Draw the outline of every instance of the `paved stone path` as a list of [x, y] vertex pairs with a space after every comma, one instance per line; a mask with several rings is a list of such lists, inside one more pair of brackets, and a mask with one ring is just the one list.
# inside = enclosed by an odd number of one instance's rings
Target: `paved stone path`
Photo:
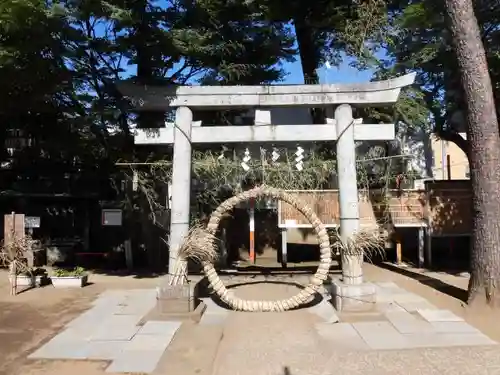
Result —
[[[354, 356], [365, 373], [374, 373], [368, 358], [375, 358], [388, 350], [397, 351], [383, 356], [405, 357], [399, 350], [411, 349], [423, 364], [429, 356], [426, 350], [457, 349], [450, 355], [463, 356], [464, 349], [457, 347], [471, 347], [498, 344], [449, 311], [437, 308], [421, 297], [405, 290], [390, 282], [377, 282], [377, 302], [372, 313], [358, 313], [355, 321], [344, 321], [337, 324], [338, 318], [331, 304], [325, 299], [313, 307], [282, 313], [247, 313], [227, 311], [210, 299], [206, 299], [207, 308], [200, 322], [200, 326], [218, 325], [223, 327], [223, 338], [219, 345], [214, 363], [214, 375], [253, 374], [306, 375], [339, 373], [338, 364], [350, 356]], [[63, 331], [32, 354], [29, 358], [48, 359], [86, 359], [111, 361], [105, 372], [114, 373], [152, 373], [181, 324], [180, 322], [148, 321], [142, 326], [138, 325], [141, 320], [156, 304], [155, 290], [108, 291], [99, 296], [92, 308], [69, 323]], [[265, 290], [265, 299], [284, 298], [297, 292], [296, 285], [276, 284], [245, 285], [234, 290], [239, 297], [251, 299], [259, 298]], [[417, 373], [434, 373], [435, 366], [428, 364], [432, 370]], [[329, 372], [334, 361], [337, 372]], [[470, 355], [475, 351], [464, 351]]]
[[69, 323], [64, 330], [28, 357], [35, 359], [71, 359], [110, 360], [111, 363], [105, 372], [116, 373], [125, 372], [148, 373], [152, 372], [172, 339], [175, 333], [180, 326], [180, 322], [148, 321], [142, 326], [138, 326], [139, 321], [156, 305], [156, 291], [152, 289], [144, 290], [106, 291], [96, 300], [93, 307]]

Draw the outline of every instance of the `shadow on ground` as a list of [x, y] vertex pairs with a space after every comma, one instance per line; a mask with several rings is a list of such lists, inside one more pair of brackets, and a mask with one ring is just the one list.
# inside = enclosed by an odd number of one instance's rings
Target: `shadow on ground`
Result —
[[390, 263], [385, 262], [376, 264], [378, 267], [395, 272], [400, 274], [411, 278], [417, 281], [422, 284], [448, 295], [459, 300], [463, 302], [467, 302], [467, 291], [463, 289], [446, 283], [442, 281], [423, 274], [422, 274], [390, 264]]
[[120, 270], [114, 270], [94, 268], [87, 269], [94, 274], [114, 276], [125, 277], [132, 277], [136, 279], [142, 279], [155, 278], [163, 276], [168, 274], [168, 271], [154, 271], [143, 269], [145, 270], [128, 270], [124, 269]]
[[[220, 299], [215, 293], [211, 292], [210, 288], [208, 284], [208, 280], [205, 278], [196, 284], [197, 289], [195, 293], [199, 298], [209, 298], [213, 300], [215, 304], [222, 308], [229, 310], [234, 310]], [[229, 290], [243, 286], [263, 284], [286, 285], [296, 287], [299, 291], [307, 287], [296, 282], [292, 282], [273, 280], [268, 280], [262, 281], [258, 280], [258, 281], [241, 282], [228, 285], [225, 287]], [[323, 301], [323, 297], [320, 293], [316, 292], [311, 300], [307, 303], [295, 308], [290, 309], [293, 310], [297, 310], [309, 308], [315, 306]], [[331, 280], [328, 279], [327, 282]]]

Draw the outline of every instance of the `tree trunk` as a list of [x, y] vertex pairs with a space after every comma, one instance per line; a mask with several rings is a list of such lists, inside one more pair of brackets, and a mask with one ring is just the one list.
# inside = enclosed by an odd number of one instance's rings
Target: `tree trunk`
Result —
[[[306, 16], [302, 15], [296, 17], [294, 21], [297, 42], [302, 66], [304, 81], [305, 84], [320, 84], [319, 76], [316, 70], [319, 65], [319, 52], [314, 42], [314, 34], [313, 29], [309, 26], [304, 18]], [[314, 124], [321, 124], [325, 123], [325, 114], [323, 109], [319, 108], [311, 108], [311, 116]]]
[[477, 20], [474, 13], [471, 0], [445, 0], [446, 14], [458, 62], [459, 71], [467, 107], [467, 133], [470, 144], [470, 164], [474, 212], [471, 255], [471, 277], [469, 283], [468, 304], [473, 305], [484, 304], [495, 306], [500, 297], [497, 289], [500, 282], [500, 167], [500, 140], [493, 92], [483, 45]]
[[[150, 84], [154, 83], [157, 76], [155, 70], [157, 68], [154, 57], [154, 46], [152, 46], [154, 40], [152, 26], [149, 21], [148, 12], [148, 0], [139, 0], [135, 2], [132, 10], [138, 22], [134, 26], [134, 45], [137, 55], [137, 79], [140, 84]], [[156, 214], [151, 209], [145, 197], [139, 198], [139, 204], [141, 208], [139, 215], [141, 224], [142, 234], [141, 242], [145, 244], [146, 248], [148, 268], [155, 271], [159, 266], [159, 254], [160, 248], [159, 241], [154, 240], [154, 229], [151, 227], [155, 224], [151, 222], [151, 214]], [[165, 113], [161, 111], [139, 111], [137, 118], [137, 125], [139, 129], [159, 128], [164, 126], [165, 117]], [[158, 199], [163, 201], [163, 196]]]

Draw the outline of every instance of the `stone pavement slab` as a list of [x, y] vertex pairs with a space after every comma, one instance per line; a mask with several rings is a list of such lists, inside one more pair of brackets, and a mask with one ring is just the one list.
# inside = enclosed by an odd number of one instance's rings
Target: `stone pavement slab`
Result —
[[407, 292], [405, 293], [398, 293], [393, 295], [394, 297], [394, 301], [399, 304], [404, 303], [414, 303], [427, 302], [424, 298], [420, 296], [413, 293]]
[[180, 326], [181, 322], [162, 322], [150, 321], [145, 323], [142, 327], [137, 325], [141, 320], [154, 306], [156, 302], [156, 295], [154, 290], [142, 290], [120, 291], [113, 291], [103, 292], [94, 302], [92, 308], [67, 324], [66, 329], [29, 356], [28, 358], [112, 360], [107, 372], [134, 372], [147, 373], [152, 372]]
[[439, 344], [443, 347], [464, 346], [487, 346], [498, 345], [498, 343], [490, 339], [490, 338], [478, 331], [474, 333], [452, 333], [438, 334], [436, 339]]
[[34, 352], [27, 357], [33, 359], [74, 359], [74, 360], [87, 358], [87, 347], [85, 341], [66, 341], [53, 339], [47, 343]]
[[430, 322], [453, 322], [451, 321], [458, 322], [463, 321], [462, 318], [454, 314], [450, 310], [426, 309], [418, 309], [417, 312], [420, 315], [426, 320]]
[[314, 325], [319, 335], [327, 341], [330, 348], [337, 350], [346, 350], [351, 351], [366, 350], [370, 349], [365, 341], [361, 337], [351, 324], [347, 323], [340, 323], [334, 324], [321, 323]]
[[161, 351], [163, 352], [167, 347], [171, 340], [172, 340], [173, 336], [142, 335], [137, 334], [129, 341], [124, 345], [124, 351]]
[[127, 341], [131, 339], [138, 331], [140, 327], [135, 325], [111, 324], [110, 325], [100, 326], [94, 333], [91, 337], [91, 341]]
[[427, 333], [434, 332], [434, 327], [428, 322], [418, 319], [414, 316], [406, 311], [399, 312], [386, 312], [385, 316], [389, 321], [400, 333], [404, 334], [408, 334]]
[[180, 327], [181, 323], [176, 321], [148, 321], [139, 329], [138, 334], [145, 335], [173, 336]]
[[397, 304], [393, 302], [378, 303], [377, 301], [376, 307], [377, 311], [379, 311], [383, 313], [388, 312], [408, 312], [404, 308]]
[[432, 322], [430, 323], [436, 332], [441, 333], [476, 333], [481, 332], [465, 322], [443, 322], [439, 321], [437, 322]]
[[126, 341], [116, 341], [112, 342], [108, 341], [95, 341], [91, 342], [86, 342], [86, 359], [95, 360], [113, 360], [117, 358], [119, 354], [123, 351], [128, 342]]
[[157, 302], [152, 302], [154, 303], [130, 303], [132, 304], [122, 306], [115, 314], [118, 315], [137, 315], [141, 316], [141, 317], [145, 315], [155, 307], [156, 303]]
[[119, 354], [106, 370], [106, 373], [152, 373], [155, 369], [163, 354], [163, 351], [157, 350], [156, 351], [150, 350], [136, 350], [132, 351], [124, 351]]
[[400, 302], [396, 303], [403, 308], [405, 310], [411, 313], [415, 313], [419, 310], [423, 310], [423, 309], [427, 310], [438, 309], [433, 305], [426, 300], [423, 300], [419, 301]]
[[389, 289], [398, 290], [405, 291], [395, 283], [393, 282], [375, 282], [374, 284], [383, 289]]
[[369, 347], [375, 350], [380, 350], [403, 349], [410, 348], [411, 346], [410, 342], [388, 322], [380, 321], [382, 322], [358, 322], [352, 324], [355, 330], [359, 333], [363, 340], [367, 343]]

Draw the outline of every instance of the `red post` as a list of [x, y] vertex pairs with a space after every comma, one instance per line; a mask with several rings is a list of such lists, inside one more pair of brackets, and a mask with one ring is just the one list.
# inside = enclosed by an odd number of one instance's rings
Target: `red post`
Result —
[[249, 253], [250, 261], [254, 264], [256, 260], [255, 253], [255, 198], [251, 198], [249, 201], [249, 237], [250, 235], [249, 242]]

